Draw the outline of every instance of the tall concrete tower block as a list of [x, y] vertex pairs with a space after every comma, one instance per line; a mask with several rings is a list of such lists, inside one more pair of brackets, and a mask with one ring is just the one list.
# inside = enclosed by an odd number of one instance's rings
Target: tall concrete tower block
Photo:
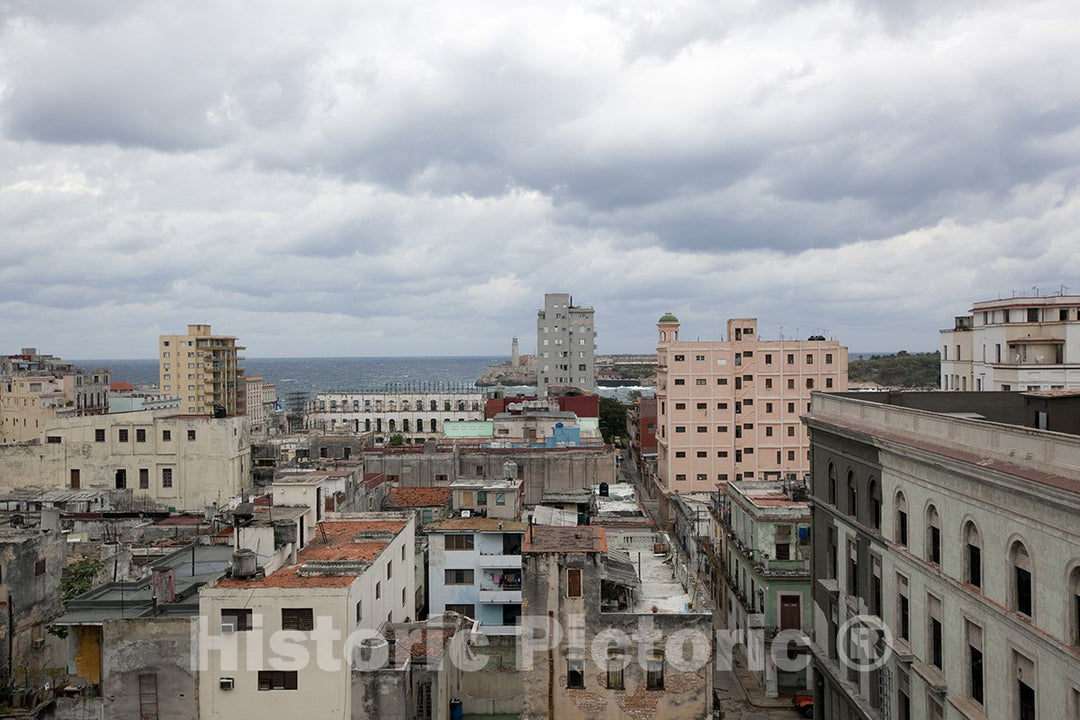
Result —
[[594, 308], [573, 305], [572, 296], [566, 293], [547, 293], [544, 298], [544, 308], [538, 311], [537, 324], [537, 387], [539, 397], [545, 397], [550, 389], [557, 392], [571, 388], [596, 392]]

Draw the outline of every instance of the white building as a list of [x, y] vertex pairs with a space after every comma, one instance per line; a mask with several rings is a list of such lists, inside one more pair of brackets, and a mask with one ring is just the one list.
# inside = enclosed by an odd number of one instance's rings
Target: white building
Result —
[[1080, 388], [1080, 295], [1050, 297], [1016, 297], [975, 303], [970, 315], [955, 317], [954, 328], [941, 330], [941, 390], [999, 391], [1071, 389]]
[[393, 435], [401, 435], [406, 444], [422, 444], [425, 440], [438, 438], [447, 422], [484, 419], [485, 398], [482, 392], [348, 392], [320, 393], [305, 406], [304, 427], [309, 430], [356, 433], [374, 433], [374, 445], [379, 446], [385, 445]]
[[[368, 638], [384, 623], [410, 622], [415, 616], [414, 522], [410, 514], [370, 513], [326, 517], [311, 527], [311, 535], [296, 529], [299, 516], [303, 528], [315, 509], [306, 505], [275, 506], [257, 515], [235, 533], [239, 551], [232, 574], [204, 587], [200, 593], [201, 647], [207, 649], [199, 673], [199, 709], [201, 718], [229, 718], [312, 717], [346, 720], [353, 717], [353, 683], [347, 637]], [[304, 487], [297, 485], [290, 500], [311, 501]]]
[[430, 614], [437, 615], [449, 610], [480, 621], [480, 633], [492, 635], [508, 635], [518, 633], [517, 621], [521, 614], [521, 550], [526, 525], [521, 522], [490, 517], [461, 517], [452, 518], [426, 528], [429, 536], [429, 570], [428, 579]]
[[567, 386], [595, 392], [596, 388], [595, 366], [596, 334], [594, 327], [594, 311], [592, 307], [574, 306], [571, 294], [563, 293], [547, 293], [544, 297], [544, 308], [537, 313], [537, 348], [536, 355], [538, 396], [542, 398], [546, 396], [550, 387]]
[[[1076, 435], [1077, 397], [992, 393], [934, 393], [814, 395], [807, 422], [813, 432], [813, 636], [815, 717], [876, 719], [1075, 718], [1080, 714], [1080, 440]], [[1011, 404], [1046, 413], [1051, 432], [994, 421]], [[868, 643], [859, 639], [863, 627], [870, 630]], [[884, 666], [873, 667], [886, 650]]]

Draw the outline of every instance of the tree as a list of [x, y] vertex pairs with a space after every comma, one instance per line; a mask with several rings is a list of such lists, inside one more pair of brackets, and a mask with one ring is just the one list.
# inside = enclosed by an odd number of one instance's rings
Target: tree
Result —
[[399, 434], [394, 434], [389, 437], [388, 446], [393, 447], [398, 447], [404, 445], [404, 439], [403, 435]]
[[626, 434], [626, 414], [629, 406], [625, 405], [614, 398], [600, 397], [599, 404], [599, 425], [604, 441], [610, 444], [614, 444], [617, 438]]

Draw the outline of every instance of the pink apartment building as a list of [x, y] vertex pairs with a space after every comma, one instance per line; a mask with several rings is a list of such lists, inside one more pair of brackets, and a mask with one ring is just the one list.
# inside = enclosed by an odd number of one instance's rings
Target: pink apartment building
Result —
[[678, 319], [668, 312], [658, 321], [657, 414], [657, 483], [663, 492], [707, 492], [728, 481], [764, 479], [766, 473], [797, 473], [800, 478], [810, 470], [808, 430], [801, 424], [800, 415], [808, 411], [812, 391], [847, 391], [847, 348], [817, 335], [808, 340], [761, 340], [755, 318], [727, 320], [727, 341], [680, 341]]

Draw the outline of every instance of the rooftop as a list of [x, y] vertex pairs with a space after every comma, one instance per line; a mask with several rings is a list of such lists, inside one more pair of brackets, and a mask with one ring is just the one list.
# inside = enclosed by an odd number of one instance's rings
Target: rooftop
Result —
[[446, 485], [436, 487], [396, 487], [389, 490], [386, 503], [388, 507], [399, 508], [443, 507], [449, 505], [451, 490]]
[[243, 578], [221, 578], [212, 587], [232, 589], [289, 588], [321, 588], [348, 587], [365, 570], [406, 526], [408, 521], [396, 519], [392, 520], [333, 520], [320, 523], [318, 534], [297, 554], [297, 564], [279, 569], [265, 577]]
[[525, 532], [527, 524], [523, 522], [484, 517], [473, 517], [451, 518], [424, 528], [429, 532], [450, 532], [466, 530], [477, 532]]
[[782, 481], [778, 482], [749, 481], [727, 483], [728, 494], [734, 494], [744, 498], [757, 509], [764, 510], [793, 510], [805, 514], [809, 514], [809, 507], [806, 500], [794, 500], [788, 491], [790, 485]]
[[521, 551], [526, 554], [533, 553], [606, 553], [608, 548], [605, 530], [600, 527], [587, 526], [569, 527], [530, 525]]

